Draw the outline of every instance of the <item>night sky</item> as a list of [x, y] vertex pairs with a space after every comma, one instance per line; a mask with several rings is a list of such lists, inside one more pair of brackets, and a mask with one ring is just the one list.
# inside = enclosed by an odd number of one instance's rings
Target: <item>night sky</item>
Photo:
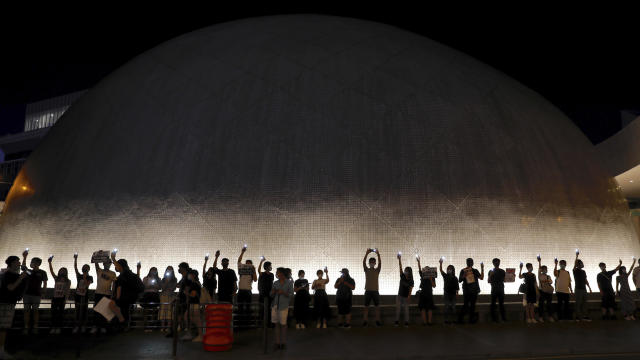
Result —
[[159, 5], [154, 9], [22, 9], [5, 13], [0, 24], [0, 33], [2, 61], [0, 67], [0, 135], [22, 131], [25, 103], [90, 87], [131, 58], [165, 41], [184, 33], [221, 22], [254, 16], [289, 13], [320, 13], [368, 19], [397, 26], [423, 35], [466, 53], [500, 70], [541, 94], [565, 112], [595, 144], [602, 141], [620, 129], [619, 109], [640, 109], [640, 31], [632, 9], [511, 9], [506, 8], [461, 10], [372, 8], [365, 12], [361, 10], [311, 7], [248, 8], [241, 10], [231, 10], [189, 7], [184, 9], [163, 8]]

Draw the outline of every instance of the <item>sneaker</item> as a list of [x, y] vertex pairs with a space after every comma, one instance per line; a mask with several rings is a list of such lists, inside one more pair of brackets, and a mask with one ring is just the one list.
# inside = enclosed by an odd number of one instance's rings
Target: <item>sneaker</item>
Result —
[[351, 326], [349, 323], [346, 323], [344, 326], [344, 328], [348, 329], [352, 327]]
[[77, 326], [73, 328], [72, 333], [73, 334], [77, 334], [79, 331], [79, 327]]
[[366, 321], [364, 321], [362, 326], [365, 327], [369, 326], [368, 325], [368, 322]]
[[327, 328], [327, 324], [325, 323], [323, 323], [322, 328], [325, 329]]
[[84, 326], [83, 325], [80, 329], [80, 331], [82, 334], [86, 333], [86, 327]]
[[527, 318], [526, 321], [526, 323], [530, 324], [531, 323], [531, 319]]
[[590, 322], [592, 321], [589, 317], [585, 317], [581, 319], [583, 320], [582, 321], [586, 322]]
[[552, 323], [556, 321], [555, 320], [553, 317], [549, 317], [548, 321]]
[[98, 328], [94, 326], [90, 331], [90, 335], [91, 333], [92, 335], [97, 333], [98, 332]]
[[536, 319], [531, 319], [531, 323], [535, 323], [534, 324], [538, 322]]
[[296, 324], [296, 329], [300, 329], [300, 324]]
[[100, 332], [101, 334], [105, 334], [107, 333], [107, 329], [105, 328], [100, 328]]
[[409, 327], [409, 323], [407, 322], [405, 322], [404, 325], [405, 328]]
[[376, 327], [380, 327], [381, 325], [380, 321], [376, 321]]
[[56, 333], [56, 329], [55, 328], [51, 328], [49, 332], [49, 334], [54, 335]]
[[301, 329], [305, 329], [306, 328], [305, 324], [301, 324]]
[[316, 325], [316, 328], [321, 328], [321, 324], [319, 321]]
[[181, 337], [180, 336], [180, 340], [186, 341], [194, 339], [193, 338], [193, 336], [191, 334], [187, 333]]
[[197, 336], [196, 338], [192, 339], [192, 342], [202, 342], [203, 340], [202, 336]]
[[540, 317], [537, 321], [540, 323], [544, 323], [544, 320], [541, 318]]
[[399, 322], [397, 321], [394, 322], [394, 327], [398, 327], [399, 326]]

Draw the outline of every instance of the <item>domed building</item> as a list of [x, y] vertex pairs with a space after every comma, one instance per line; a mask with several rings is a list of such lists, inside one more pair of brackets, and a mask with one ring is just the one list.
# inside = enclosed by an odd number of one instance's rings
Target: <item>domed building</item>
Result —
[[[255, 262], [261, 254], [276, 265], [305, 270], [309, 277], [326, 265], [332, 282], [345, 266], [356, 280], [356, 293], [363, 293], [362, 261], [366, 248], [375, 247], [382, 253], [381, 293], [396, 294], [399, 279], [396, 252], [404, 252], [403, 265], [416, 267], [414, 253], [420, 253], [423, 265], [435, 266], [442, 255], [459, 270], [469, 256], [490, 266], [492, 257], [502, 258], [502, 267], [517, 267], [520, 261], [533, 262], [539, 252], [548, 266], [555, 256], [572, 261], [579, 247], [593, 285], [599, 261], [613, 263], [639, 253], [640, 245], [616, 182], [603, 170], [589, 141], [569, 119], [542, 97], [494, 69], [459, 52], [418, 35], [384, 24], [338, 17], [303, 15], [254, 18], [213, 26], [173, 39], [131, 60], [91, 89], [62, 116], [24, 166], [8, 196], [6, 208], [0, 219], [0, 253], [17, 255], [27, 245], [35, 256], [56, 255], [55, 265], [71, 267], [75, 250], [86, 263], [94, 250], [120, 248], [119, 256], [161, 269], [185, 260], [198, 269], [205, 253], [219, 250], [234, 263], [243, 244], [250, 246], [245, 258]], [[507, 292], [517, 292], [516, 282], [507, 286]]]

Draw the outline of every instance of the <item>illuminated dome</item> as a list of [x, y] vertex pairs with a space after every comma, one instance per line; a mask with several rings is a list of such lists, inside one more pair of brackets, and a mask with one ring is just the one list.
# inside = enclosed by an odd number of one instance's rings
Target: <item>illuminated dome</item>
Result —
[[[67, 111], [29, 158], [12, 189], [0, 225], [0, 253], [17, 255], [27, 245], [35, 256], [56, 255], [56, 266], [72, 266], [72, 253], [77, 250], [85, 263], [93, 250], [118, 247], [122, 257], [160, 268], [186, 261], [198, 269], [205, 253], [218, 249], [234, 263], [243, 243], [250, 245], [246, 258], [257, 260], [263, 254], [276, 265], [305, 270], [309, 277], [326, 264], [333, 281], [341, 267], [349, 267], [357, 282], [356, 293], [363, 293], [362, 258], [367, 247], [378, 247], [382, 253], [381, 292], [396, 294], [398, 281], [396, 251], [407, 253], [404, 264], [415, 267], [414, 252], [421, 253], [423, 265], [435, 266], [442, 255], [460, 269], [469, 255], [488, 264], [494, 256], [502, 258], [503, 267], [517, 267], [520, 260], [533, 262], [538, 252], [549, 266], [554, 256], [572, 260], [575, 248], [580, 248], [593, 284], [599, 261], [613, 262], [639, 253], [640, 247], [616, 183], [602, 169], [588, 140], [561, 112], [537, 94], [499, 72], [459, 52], [412, 33], [382, 24], [346, 18], [303, 15], [254, 18], [213, 26], [173, 39], [139, 56], [104, 79]], [[506, 290], [516, 292], [515, 283]]]

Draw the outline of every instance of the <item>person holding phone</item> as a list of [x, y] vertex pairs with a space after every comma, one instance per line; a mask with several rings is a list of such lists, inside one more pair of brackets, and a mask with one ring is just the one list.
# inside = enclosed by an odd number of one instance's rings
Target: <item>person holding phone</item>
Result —
[[78, 271], [77, 261], [78, 255], [76, 252], [74, 255], [74, 268], [77, 280], [77, 284], [74, 298], [76, 317], [76, 324], [72, 332], [75, 335], [78, 331], [85, 334], [88, 314], [88, 288], [93, 282], [93, 277], [89, 275], [90, 267], [87, 263], [82, 266], [82, 272]]
[[[352, 297], [352, 293], [355, 288], [355, 280], [349, 276], [349, 271], [346, 267], [341, 270], [341, 276], [336, 281], [333, 288], [337, 289], [336, 296], [336, 304], [338, 308], [338, 327], [351, 328], [351, 323]], [[340, 322], [344, 318], [344, 323]]]
[[51, 304], [52, 323], [52, 327], [49, 334], [60, 334], [63, 325], [64, 317], [64, 312], [67, 298], [69, 293], [71, 282], [68, 277], [68, 270], [64, 267], [60, 268], [56, 276], [52, 263], [53, 259], [53, 255], [50, 255], [48, 259], [49, 267], [50, 272], [55, 282], [54, 292]]
[[[43, 291], [46, 290], [48, 278], [46, 271], [39, 269], [42, 263], [42, 259], [38, 257], [32, 257], [30, 264], [30, 270], [25, 267], [29, 250], [25, 249], [22, 262], [23, 270], [26, 273], [27, 277], [25, 281], [26, 287], [23, 297], [24, 311], [24, 327], [23, 334], [27, 335], [30, 331], [34, 334], [38, 334], [39, 314], [39, 309]], [[33, 319], [33, 324], [31, 325], [31, 319]]]
[[[379, 289], [379, 276], [381, 269], [381, 255], [377, 249], [367, 249], [362, 262], [365, 275], [365, 291], [364, 295], [363, 324], [365, 328], [368, 324], [368, 317], [369, 307], [372, 302], [375, 308], [375, 314], [376, 326], [380, 326], [380, 311], [379, 304], [380, 300]], [[373, 251], [377, 256], [377, 268], [376, 265], [376, 258], [371, 256], [368, 260], [368, 267], [367, 264], [367, 258]]]
[[312, 288], [314, 291], [314, 308], [316, 315], [317, 321], [316, 328], [327, 328], [327, 322], [329, 319], [331, 314], [328, 297], [325, 288], [329, 281], [328, 270], [325, 266], [324, 271], [326, 278], [323, 278], [323, 271], [321, 270], [317, 270], [317, 279], [314, 280], [312, 284]]

